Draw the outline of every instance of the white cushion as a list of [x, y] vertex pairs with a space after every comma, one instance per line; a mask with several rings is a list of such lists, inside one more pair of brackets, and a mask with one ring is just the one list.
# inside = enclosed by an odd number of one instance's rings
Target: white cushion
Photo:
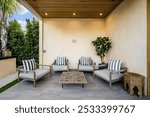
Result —
[[[104, 70], [98, 70], [94, 71], [94, 75], [95, 75], [109, 82], [110, 81], [109, 76], [109, 75], [111, 71], [107, 69], [102, 69]], [[123, 77], [123, 74], [119, 73], [116, 73], [112, 74], [112, 81], [115, 80], [119, 80], [120, 78], [120, 81]]]
[[53, 66], [53, 71], [67, 71], [68, 69], [67, 65], [61, 65], [63, 66], [57, 65], [53, 65], [52, 68]]
[[89, 65], [87, 66], [83, 65], [79, 65], [79, 71], [93, 71], [94, 69], [93, 70], [93, 65]]
[[[37, 69], [33, 71], [37, 72], [36, 73], [36, 79], [38, 79], [45, 75], [49, 73], [49, 70], [43, 69]], [[25, 78], [34, 79], [34, 73], [32, 72], [26, 72], [28, 73], [21, 72], [19, 75], [20, 78]]]

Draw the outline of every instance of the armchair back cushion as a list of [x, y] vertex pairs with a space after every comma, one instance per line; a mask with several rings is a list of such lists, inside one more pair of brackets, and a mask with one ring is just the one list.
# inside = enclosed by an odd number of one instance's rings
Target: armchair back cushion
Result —
[[80, 60], [79, 60], [81, 65], [88, 65], [86, 66], [91, 65], [93, 64], [93, 59], [92, 61], [91, 57], [81, 57]]
[[27, 60], [22, 60], [23, 65], [23, 69], [26, 70], [33, 70], [37, 69], [35, 59], [31, 59]]
[[108, 62], [108, 70], [115, 71], [120, 71], [121, 67], [121, 61], [119, 60], [114, 60], [110, 59]]
[[66, 57], [57, 57], [56, 61], [56, 65], [61, 65], [59, 66], [63, 65], [66, 65], [67, 63], [67, 61]]

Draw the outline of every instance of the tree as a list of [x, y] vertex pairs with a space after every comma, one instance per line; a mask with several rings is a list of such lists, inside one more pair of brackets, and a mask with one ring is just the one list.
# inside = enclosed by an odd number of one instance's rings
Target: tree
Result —
[[98, 56], [99, 54], [102, 63], [105, 63], [104, 56], [105, 58], [105, 55], [109, 50], [112, 46], [111, 47], [111, 42], [110, 42], [108, 37], [96, 37], [98, 38], [94, 41], [92, 41], [92, 42], [95, 47], [95, 49], [97, 53]]
[[32, 20], [27, 19], [26, 22], [27, 22], [26, 31], [22, 31], [21, 26], [16, 20], [9, 22], [8, 31], [8, 50], [9, 48], [12, 52], [12, 53], [17, 55], [17, 65], [22, 65], [22, 60], [28, 59], [35, 58], [35, 59], [38, 63], [39, 59], [39, 25], [38, 21], [34, 19]]
[[23, 59], [25, 59], [24, 56], [25, 58], [25, 54], [24, 47], [25, 49], [24, 44], [25, 46], [24, 34], [22, 30], [21, 25], [15, 20], [10, 22], [9, 21], [8, 32], [8, 46], [7, 44], [8, 50], [9, 48], [12, 52], [12, 53], [16, 55], [17, 63], [17, 65], [21, 65]]
[[26, 47], [27, 50], [28, 58], [35, 58], [36, 61], [40, 60], [39, 59], [39, 23], [34, 17], [33, 20], [31, 20], [27, 19], [26, 21], [27, 23], [26, 28], [27, 30], [25, 38], [26, 38], [26, 45], [27, 49]]
[[1, 41], [1, 47], [2, 45], [1, 49], [4, 51], [7, 49], [7, 45], [6, 47], [7, 43], [7, 22], [8, 16], [9, 18], [12, 14], [13, 16], [13, 14], [16, 10], [16, 9], [19, 4], [17, 0], [0, 0], [0, 12], [1, 26], [0, 24], [1, 28], [0, 27], [1, 31], [0, 37]]

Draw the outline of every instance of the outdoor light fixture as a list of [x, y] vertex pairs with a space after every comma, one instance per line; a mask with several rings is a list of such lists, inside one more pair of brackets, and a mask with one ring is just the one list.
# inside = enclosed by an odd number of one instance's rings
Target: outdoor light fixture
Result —
[[46, 17], [48, 14], [49, 13], [45, 13]]
[[102, 14], [104, 13], [100, 13], [100, 16], [104, 15]]
[[73, 13], [73, 16], [77, 15], [75, 14], [77, 13]]

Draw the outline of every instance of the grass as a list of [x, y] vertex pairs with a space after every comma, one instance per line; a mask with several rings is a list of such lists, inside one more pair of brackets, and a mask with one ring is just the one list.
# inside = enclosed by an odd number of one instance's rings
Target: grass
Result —
[[4, 91], [18, 83], [18, 79], [17, 79], [13, 81], [0, 88], [0, 93], [4, 92]]

